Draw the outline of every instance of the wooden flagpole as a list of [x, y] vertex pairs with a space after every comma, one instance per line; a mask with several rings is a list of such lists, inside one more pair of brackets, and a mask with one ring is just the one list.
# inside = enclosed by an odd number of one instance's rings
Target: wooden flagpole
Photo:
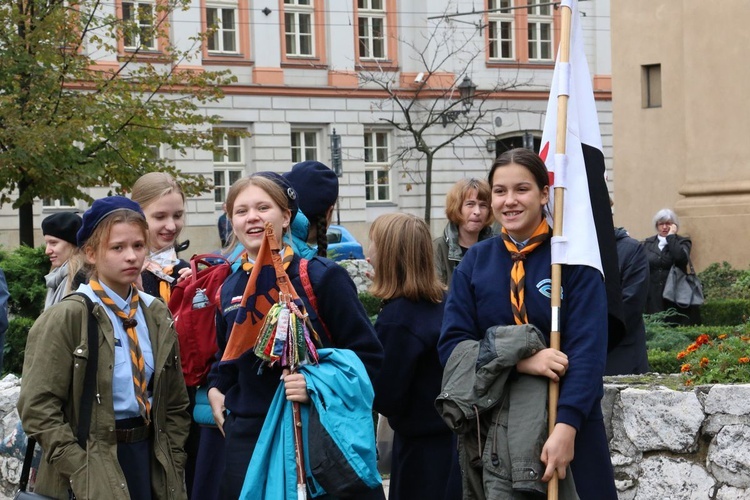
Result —
[[[562, 264], [551, 264], [551, 291], [552, 329], [550, 333], [550, 347], [559, 350], [561, 346], [560, 321], [560, 313], [562, 289]], [[561, 31], [559, 51], [559, 63], [569, 63], [570, 58], [572, 8], [564, 3], [561, 6]], [[568, 95], [558, 95], [556, 142], [556, 154], [566, 154], [567, 127]], [[563, 220], [564, 188], [555, 186], [554, 191], [553, 226], [553, 237], [559, 237], [563, 235]], [[550, 381], [548, 399], [548, 431], [550, 435], [554, 428], [557, 416], [557, 408], [559, 397], [559, 382]], [[557, 500], [559, 495], [559, 485], [558, 476], [556, 471], [548, 484], [548, 500]]]

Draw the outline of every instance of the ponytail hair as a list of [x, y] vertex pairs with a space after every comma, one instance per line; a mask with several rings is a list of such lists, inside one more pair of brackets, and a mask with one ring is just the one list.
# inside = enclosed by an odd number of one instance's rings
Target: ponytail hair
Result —
[[317, 255], [323, 257], [327, 257], [327, 252], [328, 244], [327, 235], [328, 223], [327, 218], [325, 214], [316, 216], [315, 221], [316, 226], [317, 244]]

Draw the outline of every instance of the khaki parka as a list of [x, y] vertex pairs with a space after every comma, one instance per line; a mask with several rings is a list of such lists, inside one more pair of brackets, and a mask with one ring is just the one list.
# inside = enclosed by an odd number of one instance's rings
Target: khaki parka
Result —
[[[30, 330], [27, 342], [18, 409], [25, 432], [38, 441], [44, 453], [37, 477], [35, 492], [68, 500], [68, 488], [72, 489], [78, 500], [94, 499], [125, 500], [130, 498], [124, 475], [118, 463], [112, 391], [112, 381], [114, 361], [114, 334], [112, 325], [103, 307], [96, 303], [93, 312], [99, 327], [99, 357], [89, 439], [86, 451], [78, 445], [75, 429], [80, 418], [79, 409], [88, 354], [87, 329], [89, 317], [84, 299], [73, 294], [43, 313]], [[147, 308], [142, 297], [140, 303], [147, 321], [154, 357], [152, 420], [152, 450], [151, 465], [152, 491], [155, 499], [187, 499], [183, 472], [186, 459], [184, 446], [189, 430], [188, 398], [181, 367], [177, 337], [169, 310], [161, 300], [153, 300]]]

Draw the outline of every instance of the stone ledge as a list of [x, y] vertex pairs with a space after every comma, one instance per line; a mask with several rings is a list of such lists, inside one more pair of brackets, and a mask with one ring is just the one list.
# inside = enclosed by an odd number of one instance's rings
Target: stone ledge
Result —
[[[668, 499], [673, 500], [703, 500], [709, 498], [720, 500], [747, 500], [750, 495], [750, 385], [720, 385], [679, 388], [677, 377], [654, 375], [639, 377], [607, 377], [602, 405], [615, 475], [620, 500]], [[0, 423], [2, 434], [0, 446], [0, 499], [12, 498], [17, 488], [25, 444], [20, 437], [20, 423], [15, 407], [20, 389], [20, 379], [12, 374], [0, 380]]]

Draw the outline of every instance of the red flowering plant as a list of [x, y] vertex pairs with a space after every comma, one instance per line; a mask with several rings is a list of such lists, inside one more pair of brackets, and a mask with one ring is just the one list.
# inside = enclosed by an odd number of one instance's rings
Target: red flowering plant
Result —
[[705, 333], [698, 336], [695, 341], [677, 354], [677, 358], [682, 363], [680, 371], [684, 379], [686, 386], [706, 384], [725, 383], [750, 383], [750, 336], [743, 332], [735, 332], [730, 334], [721, 334], [713, 338]]

